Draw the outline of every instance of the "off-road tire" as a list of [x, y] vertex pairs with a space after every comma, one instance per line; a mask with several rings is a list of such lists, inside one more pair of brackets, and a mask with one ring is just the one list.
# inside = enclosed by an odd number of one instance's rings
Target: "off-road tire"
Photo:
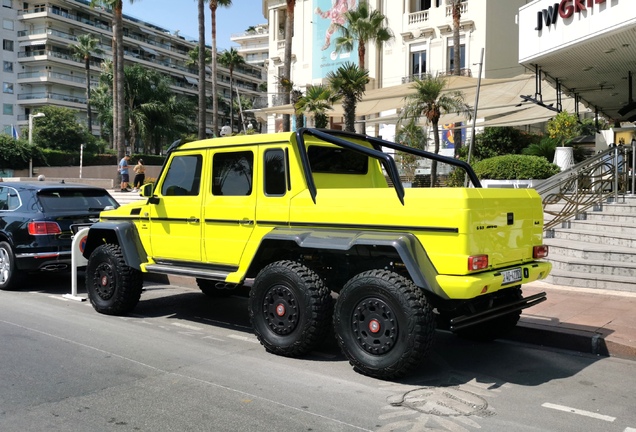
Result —
[[110, 244], [104, 244], [96, 248], [90, 255], [86, 270], [86, 287], [89, 299], [94, 309], [98, 312], [109, 315], [123, 315], [133, 310], [140, 298], [143, 285], [143, 279], [140, 271], [126, 265], [121, 249], [118, 245]]
[[329, 290], [315, 272], [303, 265], [292, 261], [281, 261], [270, 264], [262, 269], [256, 277], [249, 298], [249, 315], [255, 334], [262, 345], [271, 353], [291, 357], [301, 356], [311, 351], [323, 341], [331, 324], [333, 305]]
[[433, 344], [435, 332], [435, 319], [433, 311], [422, 291], [410, 280], [388, 270], [371, 270], [358, 274], [345, 284], [336, 303], [334, 314], [334, 326], [337, 341], [342, 351], [356, 371], [366, 375], [382, 379], [392, 379], [400, 377], [416, 369], [424, 360]]
[[214, 298], [221, 298], [228, 297], [235, 293], [235, 289], [231, 288], [229, 289], [217, 288], [216, 284], [219, 282], [206, 279], [196, 278], [196, 282], [198, 286], [202, 293], [209, 297]]
[[25, 275], [19, 272], [16, 265], [15, 256], [9, 243], [5, 242], [0, 242], [0, 290], [15, 290], [23, 282]]
[[[519, 310], [491, 320], [455, 331], [458, 337], [465, 339], [480, 342], [490, 342], [503, 337], [510, 333], [517, 324], [520, 318], [521, 311]], [[507, 295], [494, 301], [493, 306], [499, 306], [505, 304], [507, 300], [518, 300], [522, 298], [522, 292], [520, 288], [510, 288]]]

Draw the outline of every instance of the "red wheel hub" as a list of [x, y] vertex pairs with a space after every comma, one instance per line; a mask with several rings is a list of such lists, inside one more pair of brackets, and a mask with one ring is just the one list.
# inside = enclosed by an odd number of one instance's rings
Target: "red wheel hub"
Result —
[[108, 283], [108, 277], [106, 276], [102, 276], [101, 280], [101, 284], [102, 286], [106, 286]]
[[375, 333], [374, 334], [379, 332], [381, 328], [380, 322], [378, 320], [374, 319], [373, 319], [369, 321], [368, 326], [371, 333]]
[[285, 306], [281, 303], [279, 303], [276, 307], [276, 313], [279, 317], [283, 317], [285, 315], [286, 311], [286, 310]]

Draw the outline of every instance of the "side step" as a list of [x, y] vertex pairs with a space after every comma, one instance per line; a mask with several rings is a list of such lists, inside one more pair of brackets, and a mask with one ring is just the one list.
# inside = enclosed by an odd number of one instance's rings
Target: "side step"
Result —
[[230, 272], [228, 272], [217, 270], [212, 270], [180, 266], [160, 264], [150, 264], [146, 266], [147, 272], [171, 275], [187, 276], [196, 278], [200, 278], [219, 281], [225, 281]]

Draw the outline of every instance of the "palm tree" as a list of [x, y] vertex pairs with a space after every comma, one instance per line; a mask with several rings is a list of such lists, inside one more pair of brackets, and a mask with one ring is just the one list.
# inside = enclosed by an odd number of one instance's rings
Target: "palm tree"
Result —
[[336, 52], [350, 52], [353, 48], [355, 42], [358, 42], [358, 55], [359, 65], [361, 69], [365, 69], [366, 46], [369, 41], [374, 41], [379, 49], [383, 43], [392, 40], [394, 37], [393, 33], [389, 27], [387, 17], [378, 10], [371, 11], [367, 0], [360, 0], [358, 7], [347, 11], [344, 15], [345, 21], [344, 25], [338, 24], [337, 25], [342, 35], [336, 38], [335, 42]]
[[359, 67], [353, 63], [347, 62], [341, 66], [334, 72], [329, 72], [327, 75], [328, 82], [335, 94], [343, 99], [342, 105], [343, 105], [345, 124], [345, 131], [351, 132], [355, 132], [355, 117], [356, 105], [362, 98], [365, 91], [366, 85], [369, 81], [368, 71]]
[[446, 0], [446, 3], [451, 6], [453, 22], [453, 61], [454, 67], [452, 71], [453, 74], [458, 76], [461, 75], [461, 67], [460, 44], [460, 30], [461, 10], [461, 6], [462, 0]]
[[218, 62], [223, 66], [229, 68], [230, 80], [230, 126], [233, 133], [234, 131], [234, 117], [232, 108], [233, 104], [233, 95], [234, 91], [233, 86], [233, 73], [236, 67], [246, 64], [244, 58], [240, 55], [236, 49], [232, 48], [225, 51], [218, 56]]
[[91, 93], [90, 61], [92, 54], [97, 54], [102, 52], [101, 48], [99, 48], [99, 40], [91, 35], [89, 34], [85, 34], [78, 37], [78, 43], [70, 45], [73, 55], [77, 60], [84, 61], [86, 74], [86, 88], [87, 110], [87, 124], [88, 130], [92, 135], [92, 116], [90, 100]]
[[[279, 77], [280, 80], [287, 80], [291, 83], [291, 72], [292, 50], [292, 43], [294, 20], [294, 16], [296, 0], [286, 0], [285, 40], [284, 55], [282, 77]], [[290, 131], [290, 116], [286, 113], [283, 117], [283, 131]], [[284, 91], [283, 96], [283, 104], [289, 104], [291, 95], [289, 91]]]
[[218, 113], [219, 108], [217, 94], [217, 50], [216, 29], [217, 25], [216, 20], [216, 13], [219, 6], [224, 7], [230, 7], [232, 4], [232, 0], [209, 0], [209, 5], [211, 13], [211, 22], [212, 64], [212, 84], [213, 118], [214, 136], [216, 136], [220, 130], [219, 124]]
[[[211, 61], [212, 56], [210, 50], [204, 47], [204, 51], [200, 51], [200, 45], [198, 45], [188, 52], [188, 58], [185, 63], [185, 66], [189, 68], [196, 68], [199, 74], [198, 101], [198, 139], [206, 139], [206, 118], [207, 102], [205, 77], [206, 67]], [[203, 52], [203, 61], [200, 61], [201, 57], [201, 52]], [[203, 82], [201, 79], [201, 75], [203, 75]], [[203, 97], [203, 102], [202, 104], [201, 97]], [[204, 130], [200, 130], [202, 126]]]
[[[427, 121], [433, 128], [433, 132], [435, 147], [434, 153], [439, 153], [440, 146], [439, 129], [439, 120], [441, 115], [454, 112], [470, 117], [470, 107], [464, 103], [463, 94], [459, 91], [454, 91], [444, 92], [447, 82], [445, 78], [438, 76], [434, 77], [429, 74], [423, 79], [415, 79], [410, 87], [416, 92], [406, 97], [406, 104], [402, 113], [402, 119], [411, 119], [418, 120], [422, 116], [426, 117]], [[432, 160], [431, 171], [431, 187], [435, 186], [437, 179], [437, 162]]]
[[[411, 118], [403, 125], [399, 123], [399, 128], [395, 136], [396, 143], [397, 142], [404, 145], [422, 150], [424, 150], [426, 145], [426, 133], [423, 128], [419, 125], [415, 119]], [[418, 158], [412, 154], [404, 152], [399, 152], [397, 155], [401, 164], [403, 172], [406, 176], [408, 181], [413, 181], [418, 164], [417, 165]]]
[[313, 118], [314, 126], [317, 128], [326, 128], [328, 125], [328, 117], [325, 111], [333, 109], [333, 104], [339, 100], [338, 96], [334, 93], [330, 87], [323, 85], [308, 85], [304, 96], [301, 96], [294, 106], [297, 113], [308, 113]]

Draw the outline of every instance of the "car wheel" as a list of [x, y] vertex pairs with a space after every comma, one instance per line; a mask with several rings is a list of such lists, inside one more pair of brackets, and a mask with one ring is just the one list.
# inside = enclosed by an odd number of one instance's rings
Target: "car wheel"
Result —
[[[458, 336], [464, 339], [480, 342], [490, 342], [496, 339], [503, 337], [512, 331], [517, 324], [521, 315], [521, 311], [519, 310], [463, 329], [455, 331]], [[506, 290], [506, 294], [494, 300], [492, 307], [502, 306], [511, 301], [522, 299], [522, 292], [520, 288], [511, 288]]]
[[362, 273], [354, 277], [345, 284], [336, 303], [334, 314], [334, 326], [338, 343], [353, 367], [360, 373], [382, 379], [390, 379], [402, 376], [418, 367], [426, 357], [433, 343], [435, 330], [435, 320], [433, 311], [422, 291], [409, 280], [393, 272], [382, 270], [370, 270]]
[[17, 288], [19, 284], [23, 281], [24, 275], [19, 272], [16, 266], [15, 257], [9, 243], [5, 242], [0, 242], [0, 290], [13, 290]]
[[214, 281], [206, 279], [196, 278], [196, 282], [201, 292], [207, 296], [214, 298], [219, 298], [228, 297], [235, 293], [235, 286], [229, 286], [225, 287], [225, 284], [221, 283], [224, 287], [219, 287], [219, 282]]
[[118, 245], [105, 244], [96, 248], [90, 255], [86, 270], [86, 287], [90, 301], [95, 310], [101, 313], [111, 315], [121, 315], [130, 312], [137, 304], [141, 295], [143, 283], [143, 279], [140, 271], [126, 265], [121, 249]]
[[312, 350], [323, 341], [331, 324], [332, 302], [330, 291], [316, 273], [303, 265], [292, 261], [281, 261], [270, 264], [260, 271], [250, 292], [249, 305], [249, 314], [255, 334], [261, 343], [269, 352], [290, 357], [303, 355]]

